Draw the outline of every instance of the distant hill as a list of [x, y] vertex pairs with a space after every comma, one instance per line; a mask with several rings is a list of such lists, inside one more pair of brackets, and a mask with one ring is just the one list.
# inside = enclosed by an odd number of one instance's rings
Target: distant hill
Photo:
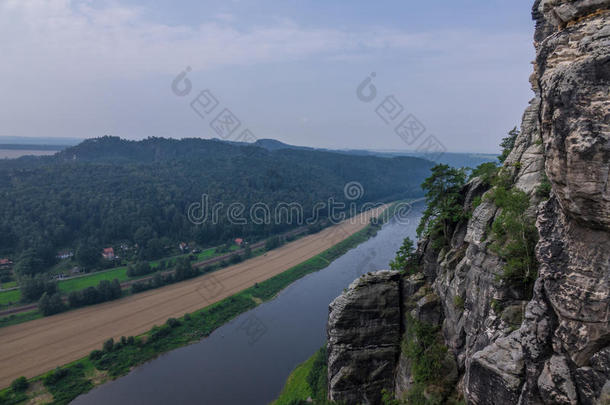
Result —
[[76, 145], [82, 142], [84, 140], [79, 138], [57, 137], [31, 137], [9, 136], [0, 136], [0, 144], [7, 145], [43, 145], [54, 146], [67, 147]]
[[[280, 202], [302, 204], [305, 218], [310, 217], [316, 203], [327, 202], [330, 197], [339, 202], [350, 203], [344, 194], [345, 184], [353, 181], [361, 183], [363, 193], [356, 203], [385, 201], [423, 195], [420, 185], [434, 163], [419, 158], [407, 157], [384, 158], [305, 149], [281, 148], [267, 150], [278, 143], [263, 142], [266, 146], [232, 144], [216, 140], [151, 138], [140, 141], [129, 141], [113, 137], [103, 137], [85, 141], [51, 156], [22, 158], [0, 162], [0, 255], [17, 259], [24, 252], [37, 263], [53, 263], [57, 250], [85, 245], [100, 248], [124, 241], [141, 246], [146, 258], [162, 256], [165, 246], [172, 246], [180, 241], [196, 241], [203, 245], [221, 244], [234, 237], [258, 239], [299, 226], [273, 217], [269, 223], [256, 224], [250, 221], [244, 224], [229, 221], [226, 214], [231, 203], [243, 203], [247, 212], [256, 203], [265, 203], [273, 211]], [[209, 221], [200, 226], [190, 223], [185, 212], [192, 203], [201, 202], [203, 194], [209, 195], [209, 204], [222, 204], [216, 224]], [[326, 217], [329, 212], [321, 210], [320, 217]]]
[[[498, 163], [497, 155], [493, 154], [471, 153], [466, 153], [446, 152], [439, 155], [435, 155], [432, 157], [436, 163], [446, 164], [457, 168], [464, 167], [474, 168], [483, 163], [490, 162]], [[370, 154], [374, 156], [385, 157], [393, 157], [402, 156], [417, 157], [427, 159], [432, 158], [429, 154], [418, 152], [379, 152], [371, 151]]]
[[435, 163], [440, 163], [449, 165], [455, 167], [467, 167], [474, 168], [483, 163], [490, 162], [497, 162], [497, 154], [469, 153], [446, 152], [439, 155], [434, 155], [421, 152], [401, 151], [388, 151], [360, 150], [356, 149], [338, 150], [289, 145], [279, 141], [271, 139], [260, 139], [254, 144], [271, 151], [284, 149], [303, 150], [310, 150], [327, 151], [358, 156], [373, 156], [386, 158], [401, 157], [415, 157], [429, 160], [434, 159]]
[[[255, 145], [266, 149], [270, 151], [285, 149], [311, 150], [317, 150], [314, 148], [301, 146], [297, 146], [291, 145], [272, 139], [259, 139], [254, 143]], [[327, 150], [325, 149], [317, 149], [320, 150]]]

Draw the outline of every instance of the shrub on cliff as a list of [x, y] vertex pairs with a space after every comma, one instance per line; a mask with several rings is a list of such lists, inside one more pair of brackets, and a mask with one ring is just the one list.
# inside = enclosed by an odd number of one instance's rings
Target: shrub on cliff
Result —
[[502, 152], [498, 159], [501, 163], [505, 163], [504, 162], [514, 147], [517, 138], [520, 132], [515, 126], [511, 131], [508, 132], [508, 136], [502, 139], [500, 145], [502, 149]]
[[491, 185], [498, 172], [499, 168], [494, 162], [487, 162], [480, 165], [473, 169], [469, 177], [469, 181], [470, 180], [476, 177], [479, 177], [483, 183], [487, 185]]
[[498, 181], [496, 186], [488, 196], [502, 211], [496, 217], [492, 225], [492, 231], [495, 240], [491, 247], [505, 263], [501, 279], [517, 286], [521, 286], [529, 293], [537, 276], [538, 263], [535, 254], [535, 247], [538, 240], [538, 232], [535, 226], [534, 219], [527, 215], [527, 210], [530, 205], [529, 196], [524, 192], [514, 187], [507, 187], [506, 182]]
[[442, 344], [442, 340], [439, 334], [439, 328], [421, 321], [409, 316], [405, 344], [403, 348], [405, 354], [411, 361], [411, 370], [414, 381], [417, 383], [427, 384], [437, 382], [442, 379], [443, 371], [443, 363], [448, 349]]
[[441, 247], [449, 243], [451, 236], [450, 231], [453, 225], [466, 218], [466, 215], [463, 208], [463, 199], [460, 192], [466, 181], [466, 170], [453, 168], [447, 165], [439, 164], [432, 168], [432, 174], [423, 182], [422, 187], [426, 192], [426, 197], [427, 207], [423, 214], [419, 225], [417, 231], [418, 236], [426, 235], [431, 237], [434, 242], [436, 247]]
[[400, 271], [404, 272], [408, 274], [413, 274], [418, 271], [417, 258], [415, 251], [414, 242], [408, 237], [404, 239], [404, 240], [402, 245], [398, 251], [394, 259], [390, 263], [389, 265], [392, 270]]

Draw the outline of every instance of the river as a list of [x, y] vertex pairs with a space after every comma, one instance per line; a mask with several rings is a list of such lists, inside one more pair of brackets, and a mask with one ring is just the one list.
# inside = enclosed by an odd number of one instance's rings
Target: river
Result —
[[273, 300], [263, 304], [227, 323], [199, 342], [167, 353], [135, 369], [126, 376], [98, 387], [74, 400], [72, 404], [85, 405], [130, 404], [162, 405], [197, 404], [222, 405], [267, 404], [277, 398], [290, 372], [309, 357], [325, 343], [328, 306], [354, 279], [367, 272], [388, 268], [388, 263], [394, 257], [404, 238], [408, 236], [415, 240], [415, 231], [424, 207], [424, 203], [417, 203], [406, 217], [392, 219], [372, 238], [346, 253], [324, 269], [306, 276], [287, 287]]

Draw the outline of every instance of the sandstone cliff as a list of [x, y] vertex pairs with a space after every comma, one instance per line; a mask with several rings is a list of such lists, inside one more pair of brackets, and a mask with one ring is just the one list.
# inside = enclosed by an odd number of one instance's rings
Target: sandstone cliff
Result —
[[[524, 115], [520, 134], [504, 165], [504, 171], [510, 174], [512, 183], [530, 196], [529, 216], [536, 221], [539, 237], [536, 252], [539, 268], [533, 291], [516, 288], [500, 278], [505, 263], [490, 247], [489, 227], [501, 212], [487, 197], [475, 208], [475, 199], [488, 193], [490, 186], [475, 178], [462, 191], [465, 211], [472, 211], [471, 219], [455, 225], [450, 246], [437, 251], [429, 239], [421, 241], [418, 250], [422, 274], [408, 278], [389, 272], [370, 275], [356, 282], [331, 305], [329, 323], [329, 397], [351, 403], [381, 403], [381, 389], [387, 389], [400, 399], [414, 386], [409, 360], [400, 346], [414, 320], [438, 325], [448, 352], [446, 362], [447, 380], [454, 383], [456, 392], [471, 404], [610, 404], [610, 326], [609, 322], [610, 258], [610, 0], [536, 0], [534, 6], [536, 58], [531, 83], [535, 95]], [[552, 185], [550, 198], [539, 196], [536, 189], [546, 176]]]

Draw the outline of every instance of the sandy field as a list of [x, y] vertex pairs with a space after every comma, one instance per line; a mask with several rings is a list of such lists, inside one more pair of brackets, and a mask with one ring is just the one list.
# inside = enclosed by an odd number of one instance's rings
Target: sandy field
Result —
[[7, 387], [13, 379], [23, 375], [30, 378], [88, 355], [93, 349], [100, 349], [104, 341], [111, 337], [131, 336], [142, 334], [156, 325], [162, 325], [169, 317], [178, 317], [205, 307], [274, 276], [320, 253], [366, 226], [372, 216], [377, 216], [388, 206], [383, 206], [367, 212], [317, 233], [304, 237], [265, 254], [215, 272], [200, 277], [102, 304], [83, 308], [17, 325], [0, 329], [0, 387]]

